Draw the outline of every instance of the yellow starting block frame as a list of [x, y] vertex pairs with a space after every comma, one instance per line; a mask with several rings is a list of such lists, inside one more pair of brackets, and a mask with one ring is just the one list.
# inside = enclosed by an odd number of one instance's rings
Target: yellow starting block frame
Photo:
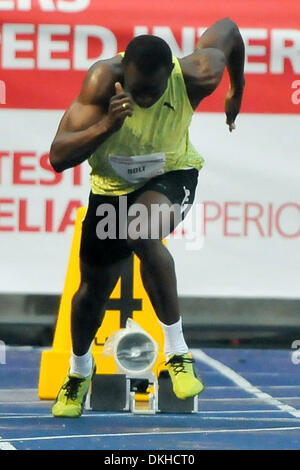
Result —
[[[165, 357], [163, 351], [164, 338], [163, 332], [149, 298], [144, 288], [140, 274], [140, 263], [136, 254], [128, 259], [128, 265], [116, 285], [110, 297], [108, 305], [103, 322], [97, 333], [91, 350], [97, 366], [97, 373], [108, 374], [116, 374], [117, 368], [113, 357], [102, 357], [103, 346], [106, 340], [113, 332], [125, 327], [127, 318], [131, 317], [135, 321], [147, 332], [151, 335], [158, 344], [158, 358], [152, 370], [157, 377], [160, 371], [164, 369]], [[53, 342], [52, 349], [43, 351], [41, 361], [38, 391], [39, 398], [49, 400], [55, 399], [68, 371], [72, 344], [71, 339], [71, 305], [72, 299], [78, 288], [80, 283], [79, 255], [82, 223], [86, 213], [87, 208], [83, 207], [78, 209], [75, 223], [74, 232], [64, 288], [60, 304]]]

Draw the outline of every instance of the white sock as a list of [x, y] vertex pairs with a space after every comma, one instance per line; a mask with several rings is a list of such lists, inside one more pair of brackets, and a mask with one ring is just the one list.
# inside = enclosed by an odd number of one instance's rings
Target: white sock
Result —
[[88, 351], [84, 355], [80, 356], [76, 356], [72, 350], [72, 352], [70, 362], [70, 374], [77, 374], [83, 377], [85, 377], [89, 376], [92, 372], [92, 355], [91, 353], [92, 343]]
[[171, 325], [166, 325], [159, 321], [159, 322], [163, 329], [164, 335], [164, 352], [167, 360], [169, 360], [170, 356], [174, 354], [186, 354], [189, 350], [184, 338], [182, 328], [182, 317], [175, 323]]

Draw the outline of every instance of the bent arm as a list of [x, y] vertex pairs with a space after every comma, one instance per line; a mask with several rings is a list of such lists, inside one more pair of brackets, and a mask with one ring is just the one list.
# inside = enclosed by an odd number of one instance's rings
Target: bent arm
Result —
[[95, 74], [91, 69], [88, 73], [84, 81], [80, 94], [65, 113], [62, 118], [55, 137], [52, 143], [50, 151], [50, 162], [56, 172], [60, 172], [77, 165], [87, 159], [90, 155], [110, 134], [105, 115], [99, 104], [95, 102], [95, 82]]
[[244, 73], [245, 51], [244, 43], [239, 30], [236, 24], [228, 18], [223, 19], [218, 21], [205, 31], [199, 40], [196, 46], [196, 51], [208, 48], [212, 48], [217, 49], [224, 54], [227, 68], [229, 73], [231, 84], [231, 89], [237, 92], [242, 92], [244, 87]]
[[[50, 153], [50, 162], [56, 172], [60, 172], [84, 162], [96, 148], [110, 135], [105, 121], [105, 117], [102, 118], [97, 108], [91, 105], [86, 105], [76, 100], [70, 107], [64, 115], [60, 123], [58, 131], [51, 146]], [[92, 123], [87, 127], [85, 126], [76, 127], [76, 115], [80, 115], [83, 121]]]

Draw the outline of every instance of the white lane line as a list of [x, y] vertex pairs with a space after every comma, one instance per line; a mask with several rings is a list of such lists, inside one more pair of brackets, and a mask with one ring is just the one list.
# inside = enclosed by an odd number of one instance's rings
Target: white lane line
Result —
[[201, 350], [191, 350], [194, 358], [210, 366], [229, 379], [241, 388], [248, 393], [253, 395], [257, 398], [262, 400], [268, 404], [277, 407], [283, 411], [288, 413], [295, 417], [300, 418], [300, 411], [289, 405], [283, 403], [277, 399], [266, 393], [261, 391], [260, 389], [254, 386], [247, 380], [232, 369], [221, 362], [216, 360], [209, 356]]
[[11, 442], [4, 441], [2, 442], [0, 442], [0, 450], [18, 450], [11, 444], [9, 443]]
[[[0, 419], [50, 419], [53, 421], [54, 418], [52, 414], [42, 415], [6, 415], [0, 414]], [[113, 417], [121, 417], [119, 416], [126, 417], [130, 417], [129, 413], [123, 412], [125, 413], [120, 413], [106, 414], [102, 413], [85, 415], [84, 413], [81, 418], [103, 417], [107, 417], [108, 415], [110, 419]]]
[[[203, 415], [216, 414], [230, 414], [246, 414], [269, 413], [285, 413], [280, 410], [247, 410], [243, 411], [239, 410], [221, 411], [217, 411], [202, 411], [198, 413], [199, 418], [203, 418]], [[0, 419], [49, 419], [53, 420], [53, 416], [51, 414], [45, 415], [12, 415], [0, 414]], [[122, 413], [110, 413], [112, 414], [98, 412], [97, 414], [83, 414], [81, 418], [97, 418], [102, 417], [111, 419], [115, 417], [132, 417], [132, 415], [126, 412]], [[159, 415], [159, 420], [166, 419], [170, 419], [170, 415], [167, 414], [163, 415]], [[176, 420], [183, 419], [181, 420], [186, 420], [186, 415], [180, 415], [176, 415]], [[146, 419], [151, 419], [152, 415], [144, 415], [143, 418]], [[267, 420], [271, 418], [265, 417], [267, 418], [256, 418], [261, 420], [266, 419]], [[294, 418], [286, 418], [292, 420]]]
[[[251, 403], [259, 401], [264, 401], [266, 400], [261, 397], [245, 397], [237, 398], [239, 397], [236, 397], [232, 398], [208, 398], [202, 399], [204, 398], [199, 398], [199, 402], [245, 402], [249, 401]], [[300, 400], [300, 396], [296, 397], [291, 396], [289, 397], [280, 397], [280, 400]], [[273, 397], [272, 398], [272, 399], [277, 400], [277, 398]], [[265, 392], [259, 391], [263, 394]], [[299, 411], [300, 414], [300, 410], [295, 410]]]
[[[268, 414], [281, 414], [286, 412], [279, 409], [269, 410], [271, 409], [261, 409], [257, 410], [205, 410], [198, 412], [199, 419], [204, 415], [215, 415], [217, 414], [222, 415], [241, 414], [239, 415], [248, 414], [259, 414], [263, 413]], [[53, 420], [53, 414], [45, 414], [41, 415], [37, 414], [33, 414], [7, 413], [0, 413], [0, 419], [24, 419], [28, 418], [33, 419], [49, 419]], [[108, 417], [111, 419], [115, 417], [127, 417], [132, 418], [135, 416], [128, 412], [113, 412], [109, 413], [105, 412], [98, 412], [94, 413], [84, 413], [81, 418], [91, 418]], [[165, 419], [169, 419], [169, 415], [167, 414], [156, 415], [160, 420]], [[181, 414], [176, 415], [176, 420], [183, 419], [181, 420], [186, 420], [186, 415]], [[154, 417], [152, 415], [148, 415], [144, 414], [143, 419], [151, 419]], [[271, 419], [266, 417], [267, 418], [256, 418], [259, 419]], [[285, 418], [289, 419], [293, 420], [293, 418]], [[198, 415], [194, 415], [195, 418]]]
[[[296, 430], [300, 432], [300, 426], [294, 427], [280, 427], [244, 429], [230, 429], [210, 430], [170, 431], [165, 431], [161, 432], [155, 431], [151, 432], [121, 433], [111, 433], [103, 434], [105, 433], [93, 434], [81, 434], [53, 436], [44, 436], [26, 437], [6, 439], [5, 443], [6, 442], [12, 442], [35, 441], [48, 440], [71, 439], [96, 438], [103, 438], [107, 437], [111, 438], [116, 437], [148, 436], [179, 435], [209, 434], [232, 433], [250, 433], [263, 432], [292, 431]], [[1, 438], [0, 441], [1, 444]]]
[[248, 414], [267, 413], [273, 413], [277, 414], [284, 413], [286, 412], [278, 409], [271, 410], [269, 409], [267, 410], [227, 410], [229, 411], [224, 410], [206, 411], [200, 411], [199, 414], [242, 414]]
[[[2, 392], [6, 394], [11, 395], [11, 393], [24, 395], [24, 393], [31, 393], [37, 396], [38, 392], [38, 389], [27, 388], [13, 389], [9, 388], [5, 389], [6, 388], [0, 388], [0, 398]], [[262, 388], [275, 389], [300, 389], [300, 385], [264, 385], [260, 387]], [[239, 386], [235, 385], [228, 385], [226, 386], [206, 386], [206, 390], [234, 390], [239, 389]], [[53, 402], [55, 400], [39, 400], [39, 404], [41, 402], [45, 403], [49, 402]]]
[[[274, 390], [279, 389], [279, 390], [286, 389], [300, 389], [300, 385], [271, 385], [269, 386], [261, 386], [261, 388]], [[208, 386], [207, 385], [206, 390], [237, 390], [241, 387], [235, 386]]]
[[[257, 421], [262, 422], [260, 421], [281, 422], [291, 422], [298, 423], [298, 418], [270, 417], [250, 417], [246, 416], [244, 417], [221, 416], [217, 417], [203, 416], [204, 412], [198, 417], [202, 420], [223, 420], [232, 421], [230, 420], [237, 421]], [[0, 419], [20, 419], [24, 420], [29, 419], [48, 419], [53, 420], [53, 415], [33, 415], [31, 416], [0, 416]], [[164, 419], [169, 420], [171, 416], [167, 415], [168, 416], [159, 416], [161, 422]], [[85, 417], [92, 418], [94, 417], [99, 418], [100, 416], [104, 417], [104, 415], [90, 415]], [[182, 417], [183, 416], [176, 416], [176, 420], [178, 421], [178, 418], [186, 421], [186, 416]], [[242, 414], [238, 410], [237, 413]], [[112, 416], [110, 414], [110, 419]]]
[[41, 401], [35, 401], [26, 400], [22, 401], [0, 401], [0, 405], [33, 405], [38, 404], [42, 405]]
[[33, 393], [37, 395], [38, 391], [38, 389], [36, 388], [30, 388], [26, 387], [28, 388], [0, 388], [0, 393], [3, 392], [11, 392], [15, 393], [20, 392], [28, 392]]
[[[223, 414], [248, 413], [252, 414], [261, 413], [285, 413], [281, 410], [269, 410], [230, 410], [202, 411], [198, 412], [199, 417], [206, 414]], [[28, 418], [49, 418], [53, 419], [52, 414], [45, 414], [41, 415], [35, 414], [23, 414], [17, 413], [13, 414], [7, 413], [0, 413], [0, 419], [15, 418], [21, 418], [19, 419]], [[82, 418], [105, 417], [113, 418], [122, 416], [131, 417], [134, 415], [128, 412], [124, 412], [120, 413], [114, 412], [109, 413], [107, 412], [99, 412], [95, 413], [87, 414], [82, 414]], [[186, 415], [177, 414], [175, 419], [186, 419]], [[163, 415], [157, 415], [160, 419], [165, 418], [169, 418], [168, 413]], [[144, 414], [143, 417], [145, 419], [150, 419], [154, 416]]]
[[276, 422], [280, 422], [284, 423], [285, 422], [289, 423], [293, 422], [294, 424], [298, 423], [298, 418], [279, 418], [269, 417], [271, 418], [265, 417], [223, 417], [225, 416], [219, 417], [214, 416], [212, 417], [206, 417], [201, 419], [212, 420], [220, 420], [235, 421], [233, 422], [240, 421], [260, 421], [258, 422], [265, 421]]
[[3, 436], [0, 436], [0, 450], [17, 450], [9, 441], [5, 440], [6, 439], [1, 437]]
[[[241, 420], [247, 420], [251, 421], [255, 420], [262, 421], [283, 421], [290, 422], [288, 421], [298, 422], [298, 418], [274, 417], [241, 417], [237, 418], [229, 417], [209, 417], [204, 415], [208, 414], [223, 413], [229, 414], [233, 413], [244, 413], [240, 411], [219, 412], [211, 411], [201, 412], [197, 415], [199, 419], [221, 419], [234, 420], [232, 419]], [[8, 415], [0, 416], [0, 419], [6, 420], [9, 419], [20, 419], [24, 420], [29, 419], [49, 419], [53, 422], [53, 416], [50, 414], [46, 415]], [[95, 413], [97, 414], [82, 415], [82, 418], [92, 418], [107, 417], [107, 414]], [[114, 417], [130, 417], [131, 415], [127, 413], [118, 413], [114, 414], [110, 414], [109, 417], [110, 419]], [[169, 420], [170, 416], [167, 414], [157, 416], [160, 421]], [[176, 421], [181, 420], [186, 420], [186, 415], [176, 415]], [[252, 412], [254, 411], [247, 411], [247, 413], [257, 413], [262, 410]], [[273, 412], [277, 412], [283, 413], [279, 410], [274, 410]], [[272, 411], [268, 410], [262, 412], [272, 412]], [[145, 418], [150, 417], [150, 416], [145, 415]]]
[[[252, 388], [256, 388], [260, 392], [260, 396], [246, 398], [248, 397], [238, 398], [239, 397], [233, 398], [199, 398], [199, 402], [243, 402], [248, 401], [252, 403], [255, 403], [260, 400], [262, 401], [266, 401], [266, 399], [262, 397], [264, 396], [262, 395], [267, 395], [273, 399], [278, 401], [277, 399], [261, 391], [257, 388], [251, 385]], [[10, 402], [12, 403], [4, 402], [0, 402], [0, 406], [2, 404], [10, 404], [14, 405], [18, 404], [27, 405], [37, 404], [41, 404], [41, 402], [29, 402], [23, 401], [25, 402]], [[300, 396], [294, 397], [296, 396], [291, 396], [289, 397], [280, 397], [281, 400], [300, 400]], [[300, 410], [296, 410], [295, 408], [290, 407], [291, 409], [296, 411], [299, 413], [297, 417], [300, 417]], [[41, 408], [45, 408], [42, 405]], [[287, 406], [289, 405], [284, 405]]]

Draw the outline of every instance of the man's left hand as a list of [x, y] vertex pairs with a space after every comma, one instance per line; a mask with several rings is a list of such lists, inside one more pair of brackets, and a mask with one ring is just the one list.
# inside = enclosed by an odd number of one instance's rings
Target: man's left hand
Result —
[[229, 131], [232, 132], [235, 128], [235, 120], [240, 110], [243, 93], [243, 91], [236, 92], [235, 90], [231, 89], [227, 92], [227, 94], [225, 100], [225, 112], [227, 119], [226, 118], [226, 123], [229, 127]]

